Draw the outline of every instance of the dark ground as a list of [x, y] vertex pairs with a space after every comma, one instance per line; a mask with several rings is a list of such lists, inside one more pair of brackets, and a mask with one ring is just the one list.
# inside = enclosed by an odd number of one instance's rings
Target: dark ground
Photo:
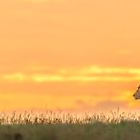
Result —
[[38, 125], [40, 124], [34, 125], [14, 125], [0, 126], [0, 140], [140, 140], [140, 123], [138, 122], [122, 122], [118, 124], [106, 124], [99, 122], [98, 122], [94, 124], [71, 124], [45, 125]]

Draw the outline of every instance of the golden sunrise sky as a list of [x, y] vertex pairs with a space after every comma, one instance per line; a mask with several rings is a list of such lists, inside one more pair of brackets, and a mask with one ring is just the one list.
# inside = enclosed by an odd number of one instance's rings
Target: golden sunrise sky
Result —
[[105, 110], [117, 108], [133, 110], [140, 108], [140, 102], [134, 100], [132, 96], [140, 82], [140, 7], [140, 1], [136, 0], [0, 0], [0, 110], [33, 109], [47, 109], [78, 110]]

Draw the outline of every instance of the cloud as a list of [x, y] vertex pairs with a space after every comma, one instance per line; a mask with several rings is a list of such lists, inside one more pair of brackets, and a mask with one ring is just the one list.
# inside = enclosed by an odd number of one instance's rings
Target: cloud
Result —
[[49, 3], [47, 2], [52, 3], [59, 3], [65, 1], [63, 0], [22, 0], [23, 2], [27, 2], [30, 3], [28, 2], [37, 3]]
[[112, 67], [103, 67], [93, 66], [89, 66], [91, 67], [84, 68], [80, 70], [80, 73], [83, 74], [140, 74], [140, 69], [138, 68], [126, 68]]
[[5, 74], [1, 76], [2, 78], [3, 79], [7, 81], [16, 81], [20, 82], [25, 81], [27, 80], [27, 76], [25, 74], [19, 73], [14, 73], [12, 74]]
[[54, 82], [52, 81], [56, 82], [59, 82], [64, 81], [64, 80], [63, 76], [59, 75], [51, 75], [43, 74], [45, 75], [41, 74], [39, 75], [33, 75], [30, 77], [32, 81], [33, 80], [35, 82]]
[[129, 77], [113, 76], [84, 76], [80, 75], [82, 76], [77, 75], [73, 76], [54, 75], [40, 74], [34, 75], [30, 74], [32, 75], [18, 74], [8, 74], [7, 76], [7, 74], [2, 76], [3, 79], [9, 81], [18, 81], [23, 82], [30, 81], [39, 83], [50, 82], [124, 82], [139, 81], [140, 79], [140, 77]]
[[39, 83], [50, 82], [126, 82], [139, 81], [140, 79], [140, 69], [138, 68], [123, 68], [107, 67], [103, 67], [91, 66], [89, 67], [84, 68], [62, 69], [57, 69], [52, 71], [48, 68], [44, 70], [43, 67], [41, 70], [40, 68], [35, 71], [37, 73], [34, 73], [34, 71], [27, 73], [19, 73], [21, 72], [15, 73], [1, 74], [1, 76], [3, 80], [12, 81], [18, 81], [23, 82], [30, 81]]

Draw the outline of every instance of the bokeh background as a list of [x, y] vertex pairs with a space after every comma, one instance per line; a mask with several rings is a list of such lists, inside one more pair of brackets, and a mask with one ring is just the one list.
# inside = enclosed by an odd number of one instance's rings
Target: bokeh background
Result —
[[53, 110], [58, 109], [71, 111], [75, 110], [88, 111], [86, 110], [104, 111], [118, 108], [126, 110], [136, 110], [140, 108], [140, 102], [134, 100], [132, 96], [140, 82], [140, 25], [140, 1], [136, 0], [19, 0], [0, 0], [0, 110], [7, 111], [7, 110], [38, 109], [49, 109]]

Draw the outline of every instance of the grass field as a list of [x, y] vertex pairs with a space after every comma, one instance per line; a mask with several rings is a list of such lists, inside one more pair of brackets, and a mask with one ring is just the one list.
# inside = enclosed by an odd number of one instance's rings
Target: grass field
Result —
[[0, 129], [0, 139], [3, 140], [140, 140], [140, 124], [137, 122], [121, 122], [118, 124], [106, 124], [99, 122], [97, 122], [93, 124], [67, 124], [47, 125], [21, 125], [5, 126], [1, 126]]
[[48, 111], [50, 112], [42, 113], [35, 113], [31, 112], [19, 113], [1, 114], [0, 117], [1, 126], [0, 127], [0, 140], [140, 140], [140, 120], [139, 115], [128, 113], [120, 112], [118, 111], [114, 112], [110, 112], [110, 114], [106, 114], [106, 115], [102, 113], [98, 114], [86, 113], [88, 114], [77, 114], [63, 113], [59, 112], [59, 113]]

